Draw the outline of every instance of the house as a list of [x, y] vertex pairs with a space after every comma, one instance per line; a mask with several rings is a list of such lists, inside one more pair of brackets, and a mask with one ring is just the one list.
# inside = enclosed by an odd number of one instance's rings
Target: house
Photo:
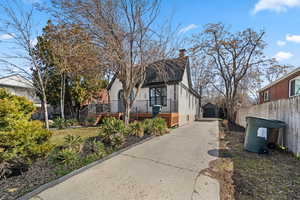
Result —
[[[149, 66], [146, 71], [146, 77], [143, 85], [132, 107], [132, 117], [140, 119], [143, 118], [152, 118], [152, 109], [153, 105], [161, 105], [162, 107], [161, 114], [158, 116], [165, 118], [169, 126], [174, 126], [178, 125], [180, 126], [195, 120], [196, 116], [199, 115], [199, 101], [198, 94], [193, 90], [191, 78], [190, 65], [188, 56], [185, 56], [185, 50], [181, 49], [178, 58], [158, 61], [156, 62], [161, 62], [161, 66], [163, 66], [165, 73], [164, 77], [153, 67]], [[115, 76], [108, 86], [110, 102], [110, 113], [122, 113], [124, 110], [124, 105], [122, 101], [122, 84]]]
[[300, 67], [277, 80], [270, 84], [259, 90], [259, 100], [260, 104], [267, 102], [274, 101], [282, 99], [288, 99], [300, 95]]
[[11, 74], [13, 75], [9, 75], [1, 77], [0, 78], [0, 88], [2, 88], [6, 89], [11, 93], [18, 96], [22, 96], [25, 97], [31, 101], [35, 104], [35, 106], [39, 107], [41, 106], [40, 101], [36, 95], [36, 93], [31, 81], [27, 79], [19, 74]]

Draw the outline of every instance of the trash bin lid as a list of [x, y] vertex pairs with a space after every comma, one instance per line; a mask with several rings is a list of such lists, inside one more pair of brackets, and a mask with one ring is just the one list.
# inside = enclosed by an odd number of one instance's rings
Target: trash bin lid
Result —
[[247, 116], [246, 119], [247, 122], [252, 121], [252, 124], [254, 120], [254, 122], [257, 126], [261, 127], [272, 128], [282, 128], [286, 127], [286, 123], [283, 121], [272, 119], [261, 118], [249, 116]]

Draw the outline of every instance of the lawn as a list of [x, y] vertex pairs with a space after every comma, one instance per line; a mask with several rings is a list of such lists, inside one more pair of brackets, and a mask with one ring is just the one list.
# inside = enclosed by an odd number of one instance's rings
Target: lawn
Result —
[[53, 134], [50, 140], [51, 142], [52, 143], [56, 145], [62, 145], [64, 141], [64, 137], [68, 135], [80, 136], [83, 140], [84, 139], [91, 137], [96, 136], [99, 134], [99, 127], [84, 127], [80, 128], [73, 128], [58, 130], [52, 130]]
[[212, 162], [209, 169], [207, 169], [207, 173], [213, 177], [219, 180], [221, 187], [221, 199], [255, 200], [266, 200], [270, 199], [275, 200], [283, 200], [300, 199], [300, 160], [291, 153], [281, 150], [282, 149], [271, 150], [269, 154], [258, 154], [245, 151], [243, 147], [244, 136], [244, 132], [236, 132], [227, 130], [221, 139], [220, 146], [221, 150], [219, 156], [220, 158]]

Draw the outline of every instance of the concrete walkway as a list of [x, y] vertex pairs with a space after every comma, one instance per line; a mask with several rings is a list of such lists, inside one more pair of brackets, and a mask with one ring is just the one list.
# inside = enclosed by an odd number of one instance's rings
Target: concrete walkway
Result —
[[155, 138], [122, 153], [79, 174], [74, 176], [59, 184], [42, 192], [32, 199], [57, 200], [197, 200], [219, 200], [219, 183], [215, 180], [198, 173], [209, 166], [209, 162], [217, 158], [208, 154], [208, 150], [213, 150], [218, 148], [218, 121], [212, 121], [210, 122], [196, 122], [173, 130], [170, 134], [160, 137]]

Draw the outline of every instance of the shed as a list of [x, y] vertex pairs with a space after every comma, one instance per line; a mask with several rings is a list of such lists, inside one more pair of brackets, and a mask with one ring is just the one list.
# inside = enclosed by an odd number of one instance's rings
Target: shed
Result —
[[219, 112], [220, 110], [218, 106], [214, 104], [210, 103], [205, 104], [202, 108], [203, 112], [203, 118], [219, 118], [220, 116], [220, 112]]

